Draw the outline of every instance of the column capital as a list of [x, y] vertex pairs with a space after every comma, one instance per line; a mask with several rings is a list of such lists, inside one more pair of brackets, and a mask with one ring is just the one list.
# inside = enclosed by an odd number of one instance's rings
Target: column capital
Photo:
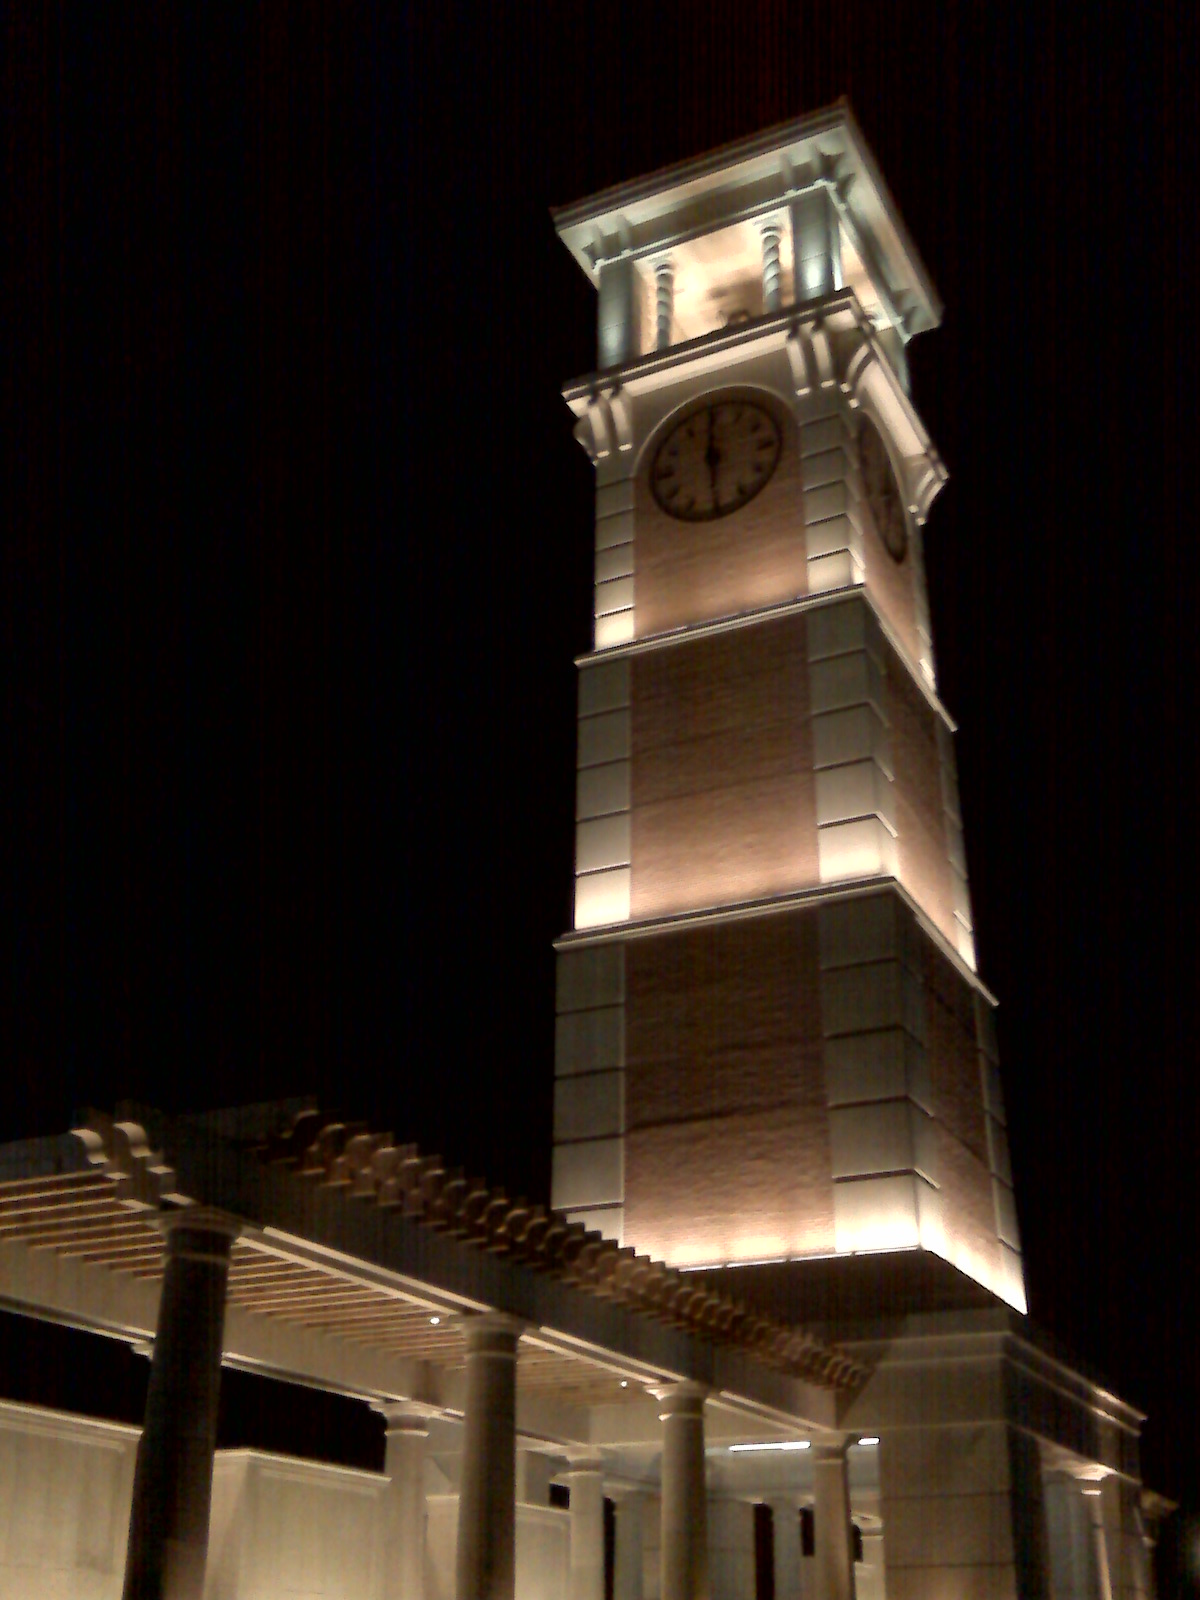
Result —
[[602, 1474], [606, 1469], [606, 1462], [602, 1455], [593, 1448], [585, 1449], [576, 1449], [568, 1448], [563, 1452], [566, 1456], [568, 1464], [562, 1475], [569, 1476], [588, 1474]]
[[[242, 1221], [228, 1213], [206, 1206], [180, 1206], [160, 1211], [153, 1216], [155, 1224], [166, 1238], [169, 1251], [197, 1258], [211, 1257], [221, 1262], [226, 1259], [234, 1241], [242, 1231]], [[198, 1248], [187, 1240], [196, 1234], [205, 1237], [206, 1247]]]
[[401, 1435], [428, 1436], [430, 1418], [437, 1414], [436, 1408], [411, 1401], [381, 1401], [372, 1403], [372, 1408], [384, 1418], [386, 1436]]
[[829, 1462], [845, 1461], [849, 1448], [857, 1442], [857, 1437], [846, 1436], [838, 1438], [813, 1439], [811, 1443], [811, 1455], [814, 1460]]
[[691, 1380], [686, 1380], [660, 1385], [649, 1386], [648, 1392], [664, 1407], [660, 1413], [660, 1420], [682, 1415], [702, 1416], [704, 1403], [711, 1392], [707, 1386]]
[[653, 1485], [632, 1484], [618, 1481], [606, 1484], [606, 1496], [616, 1502], [620, 1504], [645, 1502], [653, 1491]]
[[515, 1359], [517, 1345], [528, 1324], [510, 1314], [498, 1311], [487, 1311], [480, 1313], [463, 1315], [461, 1325], [468, 1354]]

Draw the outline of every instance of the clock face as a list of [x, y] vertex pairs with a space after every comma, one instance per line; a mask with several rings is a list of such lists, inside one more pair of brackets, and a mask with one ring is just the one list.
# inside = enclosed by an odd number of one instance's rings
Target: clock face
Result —
[[907, 515], [886, 448], [874, 424], [864, 416], [859, 435], [860, 464], [865, 494], [879, 535], [892, 558], [898, 563], [904, 560], [908, 541]]
[[778, 465], [781, 447], [780, 429], [772, 414], [755, 402], [739, 398], [713, 399], [690, 412], [667, 433], [654, 456], [650, 474], [650, 487], [657, 503], [669, 516], [686, 521], [711, 521], [741, 509], [764, 488]]

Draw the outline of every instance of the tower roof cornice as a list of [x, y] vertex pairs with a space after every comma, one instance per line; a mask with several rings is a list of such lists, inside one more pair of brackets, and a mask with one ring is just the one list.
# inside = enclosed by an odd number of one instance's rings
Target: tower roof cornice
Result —
[[601, 263], [624, 256], [652, 256], [719, 227], [769, 213], [796, 196], [821, 186], [829, 190], [843, 225], [882, 292], [895, 305], [908, 335], [938, 326], [942, 313], [941, 301], [846, 99], [833, 105], [734, 142], [707, 153], [611, 187], [551, 212], [557, 233], [592, 282], [598, 285]]

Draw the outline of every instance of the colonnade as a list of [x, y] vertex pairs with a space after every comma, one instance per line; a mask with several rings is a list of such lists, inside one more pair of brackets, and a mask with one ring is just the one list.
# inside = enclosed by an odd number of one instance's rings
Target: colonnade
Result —
[[[781, 253], [785, 232], [792, 244], [791, 298], [796, 305], [815, 301], [834, 293], [842, 283], [839, 224], [830, 185], [822, 183], [789, 200], [785, 205], [758, 221], [762, 258], [762, 311], [776, 313], [784, 306], [784, 280]], [[639, 291], [629, 257], [623, 256], [601, 264], [600, 304], [601, 344], [605, 365], [616, 365], [637, 355], [635, 301]], [[667, 350], [677, 337], [674, 328], [676, 260], [669, 252], [653, 259], [653, 349]]]
[[[123, 1600], [203, 1600], [228, 1267], [235, 1226], [217, 1214], [188, 1208], [166, 1219], [167, 1247], [144, 1429], [138, 1449]], [[516, 1371], [521, 1322], [493, 1311], [464, 1319], [466, 1377], [456, 1562], [456, 1600], [514, 1600], [516, 1540]], [[704, 1386], [678, 1381], [653, 1390], [661, 1406], [661, 1600], [709, 1600]], [[386, 1425], [387, 1520], [384, 1586], [385, 1600], [422, 1600], [424, 1560], [426, 1414], [401, 1404], [382, 1407]], [[604, 1462], [593, 1452], [570, 1459], [569, 1572], [566, 1600], [604, 1600]], [[845, 1451], [816, 1447], [819, 1600], [853, 1600], [853, 1573]], [[631, 1494], [618, 1501], [616, 1600], [642, 1600], [642, 1498]]]

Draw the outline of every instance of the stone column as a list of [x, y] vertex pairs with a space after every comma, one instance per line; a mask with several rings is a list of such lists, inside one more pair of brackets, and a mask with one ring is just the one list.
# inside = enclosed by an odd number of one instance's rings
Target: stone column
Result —
[[1092, 1531], [1094, 1554], [1101, 1600], [1120, 1600], [1118, 1584], [1118, 1571], [1113, 1560], [1114, 1551], [1110, 1525], [1112, 1492], [1107, 1486], [1111, 1480], [1106, 1479], [1089, 1483], [1083, 1492], [1087, 1500]]
[[138, 1447], [122, 1600], [201, 1600], [205, 1574], [229, 1258], [238, 1224], [221, 1214], [197, 1208], [184, 1208], [163, 1216], [167, 1247], [143, 1431]]
[[605, 1584], [603, 1463], [599, 1458], [589, 1457], [574, 1461], [566, 1475], [569, 1481], [570, 1499], [569, 1507], [570, 1527], [567, 1600], [604, 1600]]
[[1047, 1530], [1047, 1546], [1050, 1565], [1051, 1589], [1057, 1600], [1101, 1600], [1095, 1548], [1087, 1492], [1073, 1475], [1065, 1472], [1052, 1472], [1046, 1476], [1044, 1489]]
[[669, 260], [658, 262], [655, 269], [656, 303], [656, 349], [662, 350], [670, 347], [673, 321], [674, 287], [674, 264]]
[[489, 1313], [464, 1320], [466, 1351], [466, 1397], [457, 1548], [457, 1600], [513, 1600], [515, 1580], [515, 1403], [517, 1346], [522, 1324], [502, 1313]]
[[841, 283], [840, 238], [837, 216], [828, 190], [822, 186], [806, 192], [791, 202], [794, 286], [796, 304], [801, 304], [826, 297], [837, 290]]
[[424, 1414], [405, 1404], [382, 1406], [386, 1424], [385, 1472], [389, 1481], [385, 1504], [385, 1525], [383, 1583], [383, 1600], [423, 1600], [426, 1517], [425, 1460], [428, 1420]]
[[662, 1461], [661, 1600], [709, 1600], [706, 1491], [703, 1412], [706, 1390], [699, 1384], [683, 1382], [656, 1391], [663, 1408], [659, 1416], [664, 1426]]
[[602, 262], [599, 269], [598, 320], [598, 351], [600, 368], [608, 368], [621, 365], [638, 356], [640, 344], [639, 312], [640, 308], [640, 288], [634, 263], [628, 256]]
[[769, 313], [780, 310], [782, 306], [782, 274], [780, 258], [780, 249], [782, 230], [780, 223], [775, 219], [763, 224], [761, 231], [763, 267], [763, 299], [764, 311]]
[[854, 1600], [855, 1594], [852, 1533], [845, 1444], [832, 1445], [814, 1445], [812, 1452], [815, 1482], [815, 1551], [816, 1587], [819, 1600]]
[[790, 1499], [774, 1499], [769, 1502], [772, 1515], [772, 1538], [774, 1558], [774, 1586], [775, 1600], [801, 1600], [801, 1546], [799, 1506]]
[[643, 1600], [643, 1532], [644, 1496], [632, 1491], [618, 1491], [616, 1499], [614, 1583], [614, 1600]]

